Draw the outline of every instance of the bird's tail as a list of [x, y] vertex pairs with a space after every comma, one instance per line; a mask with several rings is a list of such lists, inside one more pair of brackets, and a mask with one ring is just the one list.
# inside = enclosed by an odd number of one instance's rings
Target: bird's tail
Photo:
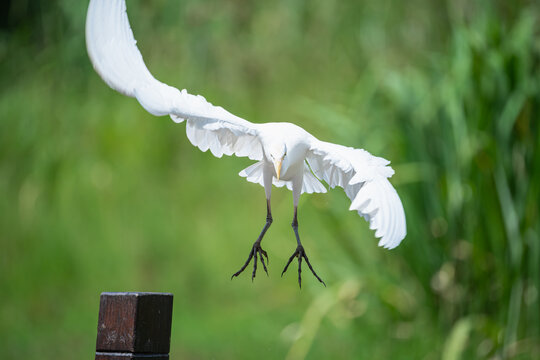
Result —
[[[302, 193], [325, 193], [328, 191], [324, 186], [313, 174], [306, 163], [304, 166], [304, 171]], [[262, 161], [260, 161], [253, 164], [240, 172], [239, 175], [246, 178], [246, 180], [253, 183], [257, 183], [264, 187], [264, 180], [263, 173], [264, 165]], [[277, 187], [281, 187], [285, 186], [292, 191], [292, 181], [278, 180], [274, 177], [273, 181], [273, 185]]]

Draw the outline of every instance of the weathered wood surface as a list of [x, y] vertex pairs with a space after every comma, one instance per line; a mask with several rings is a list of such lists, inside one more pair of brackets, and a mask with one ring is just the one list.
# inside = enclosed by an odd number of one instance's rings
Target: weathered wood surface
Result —
[[159, 360], [169, 359], [170, 341], [172, 314], [173, 295], [166, 293], [155, 293], [133, 292], [129, 293], [101, 293], [96, 348], [96, 360], [154, 359]]
[[119, 353], [100, 353], [96, 352], [95, 360], [169, 360], [169, 355], [142, 354], [138, 354], [126, 353], [125, 354]]
[[142, 354], [122, 353], [100, 353], [96, 352], [95, 360], [169, 360], [169, 355]]

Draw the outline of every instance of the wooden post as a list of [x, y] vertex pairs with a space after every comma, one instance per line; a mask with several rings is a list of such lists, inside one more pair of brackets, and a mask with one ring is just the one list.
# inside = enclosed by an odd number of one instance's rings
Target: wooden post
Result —
[[168, 293], [147, 293], [143, 292], [109, 293], [101, 293], [97, 336], [95, 360], [121, 360], [136, 359], [169, 360], [172, 313], [173, 295]]

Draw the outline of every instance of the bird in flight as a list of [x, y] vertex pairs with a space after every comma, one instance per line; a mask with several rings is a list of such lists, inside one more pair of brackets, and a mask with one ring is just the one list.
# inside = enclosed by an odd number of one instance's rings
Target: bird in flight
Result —
[[252, 123], [230, 113], [221, 107], [215, 106], [199, 95], [195, 96], [167, 85], [155, 79], [146, 67], [133, 35], [128, 19], [125, 0], [90, 0], [86, 23], [86, 40], [88, 53], [95, 70], [110, 87], [123, 94], [137, 99], [144, 109], [156, 116], [169, 115], [175, 123], [186, 122], [186, 130], [189, 141], [203, 151], [209, 150], [214, 156], [233, 155], [248, 158], [257, 162], [238, 173], [249, 181], [264, 186], [267, 212], [265, 225], [252, 247], [245, 263], [231, 278], [240, 275], [253, 260], [252, 281], [255, 277], [259, 259], [267, 275], [268, 254], [261, 246], [262, 240], [272, 223], [271, 200], [272, 185], [279, 187], [285, 186], [292, 191], [294, 211], [292, 226], [297, 244], [296, 248], [283, 269], [282, 277], [295, 257], [298, 262], [298, 281], [301, 288], [301, 268], [303, 259], [316, 279], [325, 285], [310, 263], [298, 232], [298, 204], [301, 193], [323, 193], [327, 191], [321, 180], [325, 181], [331, 188], [342, 187], [351, 202], [350, 208], [366, 219], [379, 240], [379, 246], [391, 249], [399, 245], [406, 235], [406, 226], [404, 210], [399, 196], [388, 180], [394, 173], [387, 160], [374, 156], [362, 149], [347, 147], [319, 140], [299, 126], [287, 122], [271, 123]]

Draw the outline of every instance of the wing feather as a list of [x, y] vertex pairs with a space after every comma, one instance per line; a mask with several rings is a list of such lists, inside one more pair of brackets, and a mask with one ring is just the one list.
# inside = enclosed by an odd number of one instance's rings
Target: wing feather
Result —
[[374, 156], [363, 150], [320, 141], [313, 137], [307, 159], [315, 175], [328, 183], [331, 188], [338, 186], [344, 188], [346, 194], [351, 201], [350, 210], [355, 210], [370, 223], [370, 229], [375, 230], [375, 237], [380, 238], [379, 245], [390, 249], [396, 247], [404, 238], [406, 234], [406, 224], [404, 210], [399, 196], [388, 180], [394, 173], [387, 160]]
[[155, 79], [149, 71], [137, 46], [128, 19], [125, 0], [91, 0], [88, 10], [86, 25], [86, 40], [88, 53], [96, 71], [111, 88], [125, 95], [136, 98], [145, 110], [156, 116], [168, 115], [177, 123], [187, 120], [186, 133], [191, 143], [204, 151], [210, 150], [215, 156], [220, 157], [224, 154], [229, 155], [246, 156], [254, 160], [262, 160], [262, 146], [259, 140], [258, 125], [247, 121], [228, 112], [221, 107], [213, 105], [200, 95], [195, 96], [188, 93], [185, 89], [180, 91]]

